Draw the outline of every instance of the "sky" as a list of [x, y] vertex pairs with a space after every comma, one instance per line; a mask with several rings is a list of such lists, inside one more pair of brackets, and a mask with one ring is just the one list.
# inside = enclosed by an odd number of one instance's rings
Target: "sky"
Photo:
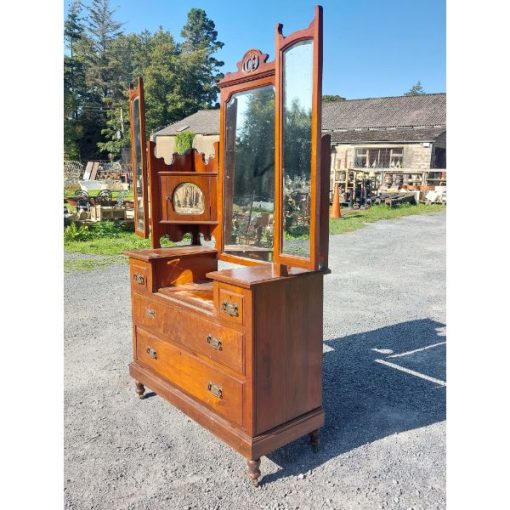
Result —
[[[322, 0], [324, 16], [323, 94], [337, 94], [348, 99], [402, 95], [420, 80], [425, 92], [446, 92], [446, 0]], [[284, 35], [307, 26], [313, 18], [315, 0], [112, 0], [112, 6], [117, 8], [116, 19], [124, 24], [124, 32], [156, 31], [160, 25], [178, 40], [188, 12], [192, 7], [202, 8], [215, 23], [219, 40], [226, 44], [216, 57], [225, 62], [222, 72], [236, 71], [236, 64], [247, 49], [256, 48], [269, 55], [269, 61], [274, 59], [275, 26], [279, 22], [283, 24]]]

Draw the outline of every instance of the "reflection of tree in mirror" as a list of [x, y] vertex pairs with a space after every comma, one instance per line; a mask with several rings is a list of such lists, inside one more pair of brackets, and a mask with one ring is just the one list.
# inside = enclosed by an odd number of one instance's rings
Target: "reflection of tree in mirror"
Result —
[[250, 245], [269, 248], [273, 247], [274, 174], [274, 91], [272, 86], [259, 88], [237, 96], [228, 108], [236, 109], [235, 150], [231, 160], [233, 166], [232, 219], [229, 243]]
[[299, 100], [295, 99], [291, 104], [291, 108], [285, 111], [283, 135], [283, 192], [284, 202], [283, 206], [285, 239], [294, 237], [307, 238], [309, 234], [310, 214], [311, 155], [311, 140], [312, 134], [311, 113], [309, 109], [300, 107]]

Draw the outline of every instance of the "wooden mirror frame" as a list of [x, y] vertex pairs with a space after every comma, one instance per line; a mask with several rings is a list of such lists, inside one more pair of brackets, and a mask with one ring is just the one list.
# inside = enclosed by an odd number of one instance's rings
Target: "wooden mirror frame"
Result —
[[[137, 86], [130, 85], [129, 92], [130, 130], [131, 142], [131, 155], [132, 181], [134, 197], [134, 230], [136, 235], [146, 239], [149, 235], [149, 215], [148, 192], [147, 152], [145, 128], [145, 109], [144, 100], [143, 79], [139, 76]], [[144, 228], [139, 230], [138, 223], [139, 214], [138, 205], [138, 193], [136, 181], [136, 162], [137, 160], [135, 138], [134, 111], [134, 104], [136, 99], [138, 99], [138, 112], [140, 136], [141, 156], [142, 187], [143, 213]]]
[[[274, 62], [267, 62], [268, 54], [264, 54], [256, 49], [249, 49], [237, 64], [237, 72], [226, 74], [219, 84], [220, 92], [220, 146], [218, 195], [218, 224], [213, 233], [215, 238], [220, 260], [248, 266], [263, 265], [272, 263], [264, 261], [233, 255], [224, 251], [224, 226], [225, 190], [226, 134], [226, 107], [232, 96], [237, 93], [244, 92], [271, 85], [275, 88], [275, 99], [276, 101], [275, 68]], [[273, 258], [275, 252], [273, 244]]]
[[[275, 207], [274, 254], [273, 261], [284, 274], [287, 266], [313, 270], [322, 270], [327, 268], [327, 252], [323, 249], [326, 242], [328, 233], [327, 228], [321, 220], [325, 207], [322, 203], [327, 195], [323, 188], [326, 180], [321, 177], [325, 170], [321, 168], [321, 120], [322, 98], [322, 47], [323, 15], [321, 6], [316, 6], [314, 18], [308, 28], [294, 32], [285, 37], [282, 32], [283, 24], [278, 24], [276, 28], [275, 85], [275, 103], [276, 109], [275, 124]], [[284, 52], [298, 42], [313, 41], [313, 66], [312, 123], [311, 160], [310, 207], [310, 254], [307, 258], [283, 253], [283, 114], [283, 74]], [[330, 157], [327, 151], [323, 157]]]

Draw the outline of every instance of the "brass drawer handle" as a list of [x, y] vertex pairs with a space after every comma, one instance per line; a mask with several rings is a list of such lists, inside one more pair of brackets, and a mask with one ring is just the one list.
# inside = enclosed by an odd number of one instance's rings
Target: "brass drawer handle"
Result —
[[208, 385], [208, 391], [209, 391], [216, 397], [221, 399], [222, 397], [223, 399], [223, 394], [221, 386], [215, 384], [211, 382], [209, 382]]
[[154, 349], [148, 346], [146, 351], [149, 356], [153, 359], [157, 359], [157, 351]]
[[207, 338], [207, 342], [213, 349], [218, 350], [222, 350], [222, 342], [217, 338], [211, 335], [208, 335]]
[[223, 312], [232, 317], [239, 317], [238, 304], [234, 303], [227, 300], [222, 302], [222, 308]]
[[151, 309], [152, 308], [147, 308], [146, 311], [146, 317], [149, 318], [153, 319], [155, 316], [155, 310]]
[[137, 283], [141, 285], [143, 285], [145, 282], [145, 278], [143, 274], [139, 273], [134, 273], [133, 276], [133, 280]]

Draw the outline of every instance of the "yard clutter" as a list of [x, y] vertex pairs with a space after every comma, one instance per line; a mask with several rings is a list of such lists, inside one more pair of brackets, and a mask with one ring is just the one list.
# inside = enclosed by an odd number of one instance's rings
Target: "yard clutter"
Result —
[[[446, 170], [426, 172], [421, 174], [414, 174], [406, 172], [390, 170], [391, 171], [367, 169], [368, 170], [350, 170], [339, 172], [339, 179], [335, 184], [340, 190], [340, 204], [354, 209], [370, 207], [374, 203], [384, 203], [391, 207], [404, 203], [424, 203], [428, 204], [437, 203], [446, 204]], [[336, 203], [333, 198], [332, 204]]]
[[[114, 200], [112, 191], [108, 189], [102, 189], [96, 196], [90, 195], [86, 190], [77, 190], [73, 196], [66, 199], [67, 207], [65, 206], [64, 216], [66, 225], [72, 222], [96, 222], [108, 220], [123, 221], [133, 221], [133, 200], [127, 200], [128, 195], [128, 191], [123, 191], [118, 193]], [[74, 211], [69, 211], [72, 207]]]

